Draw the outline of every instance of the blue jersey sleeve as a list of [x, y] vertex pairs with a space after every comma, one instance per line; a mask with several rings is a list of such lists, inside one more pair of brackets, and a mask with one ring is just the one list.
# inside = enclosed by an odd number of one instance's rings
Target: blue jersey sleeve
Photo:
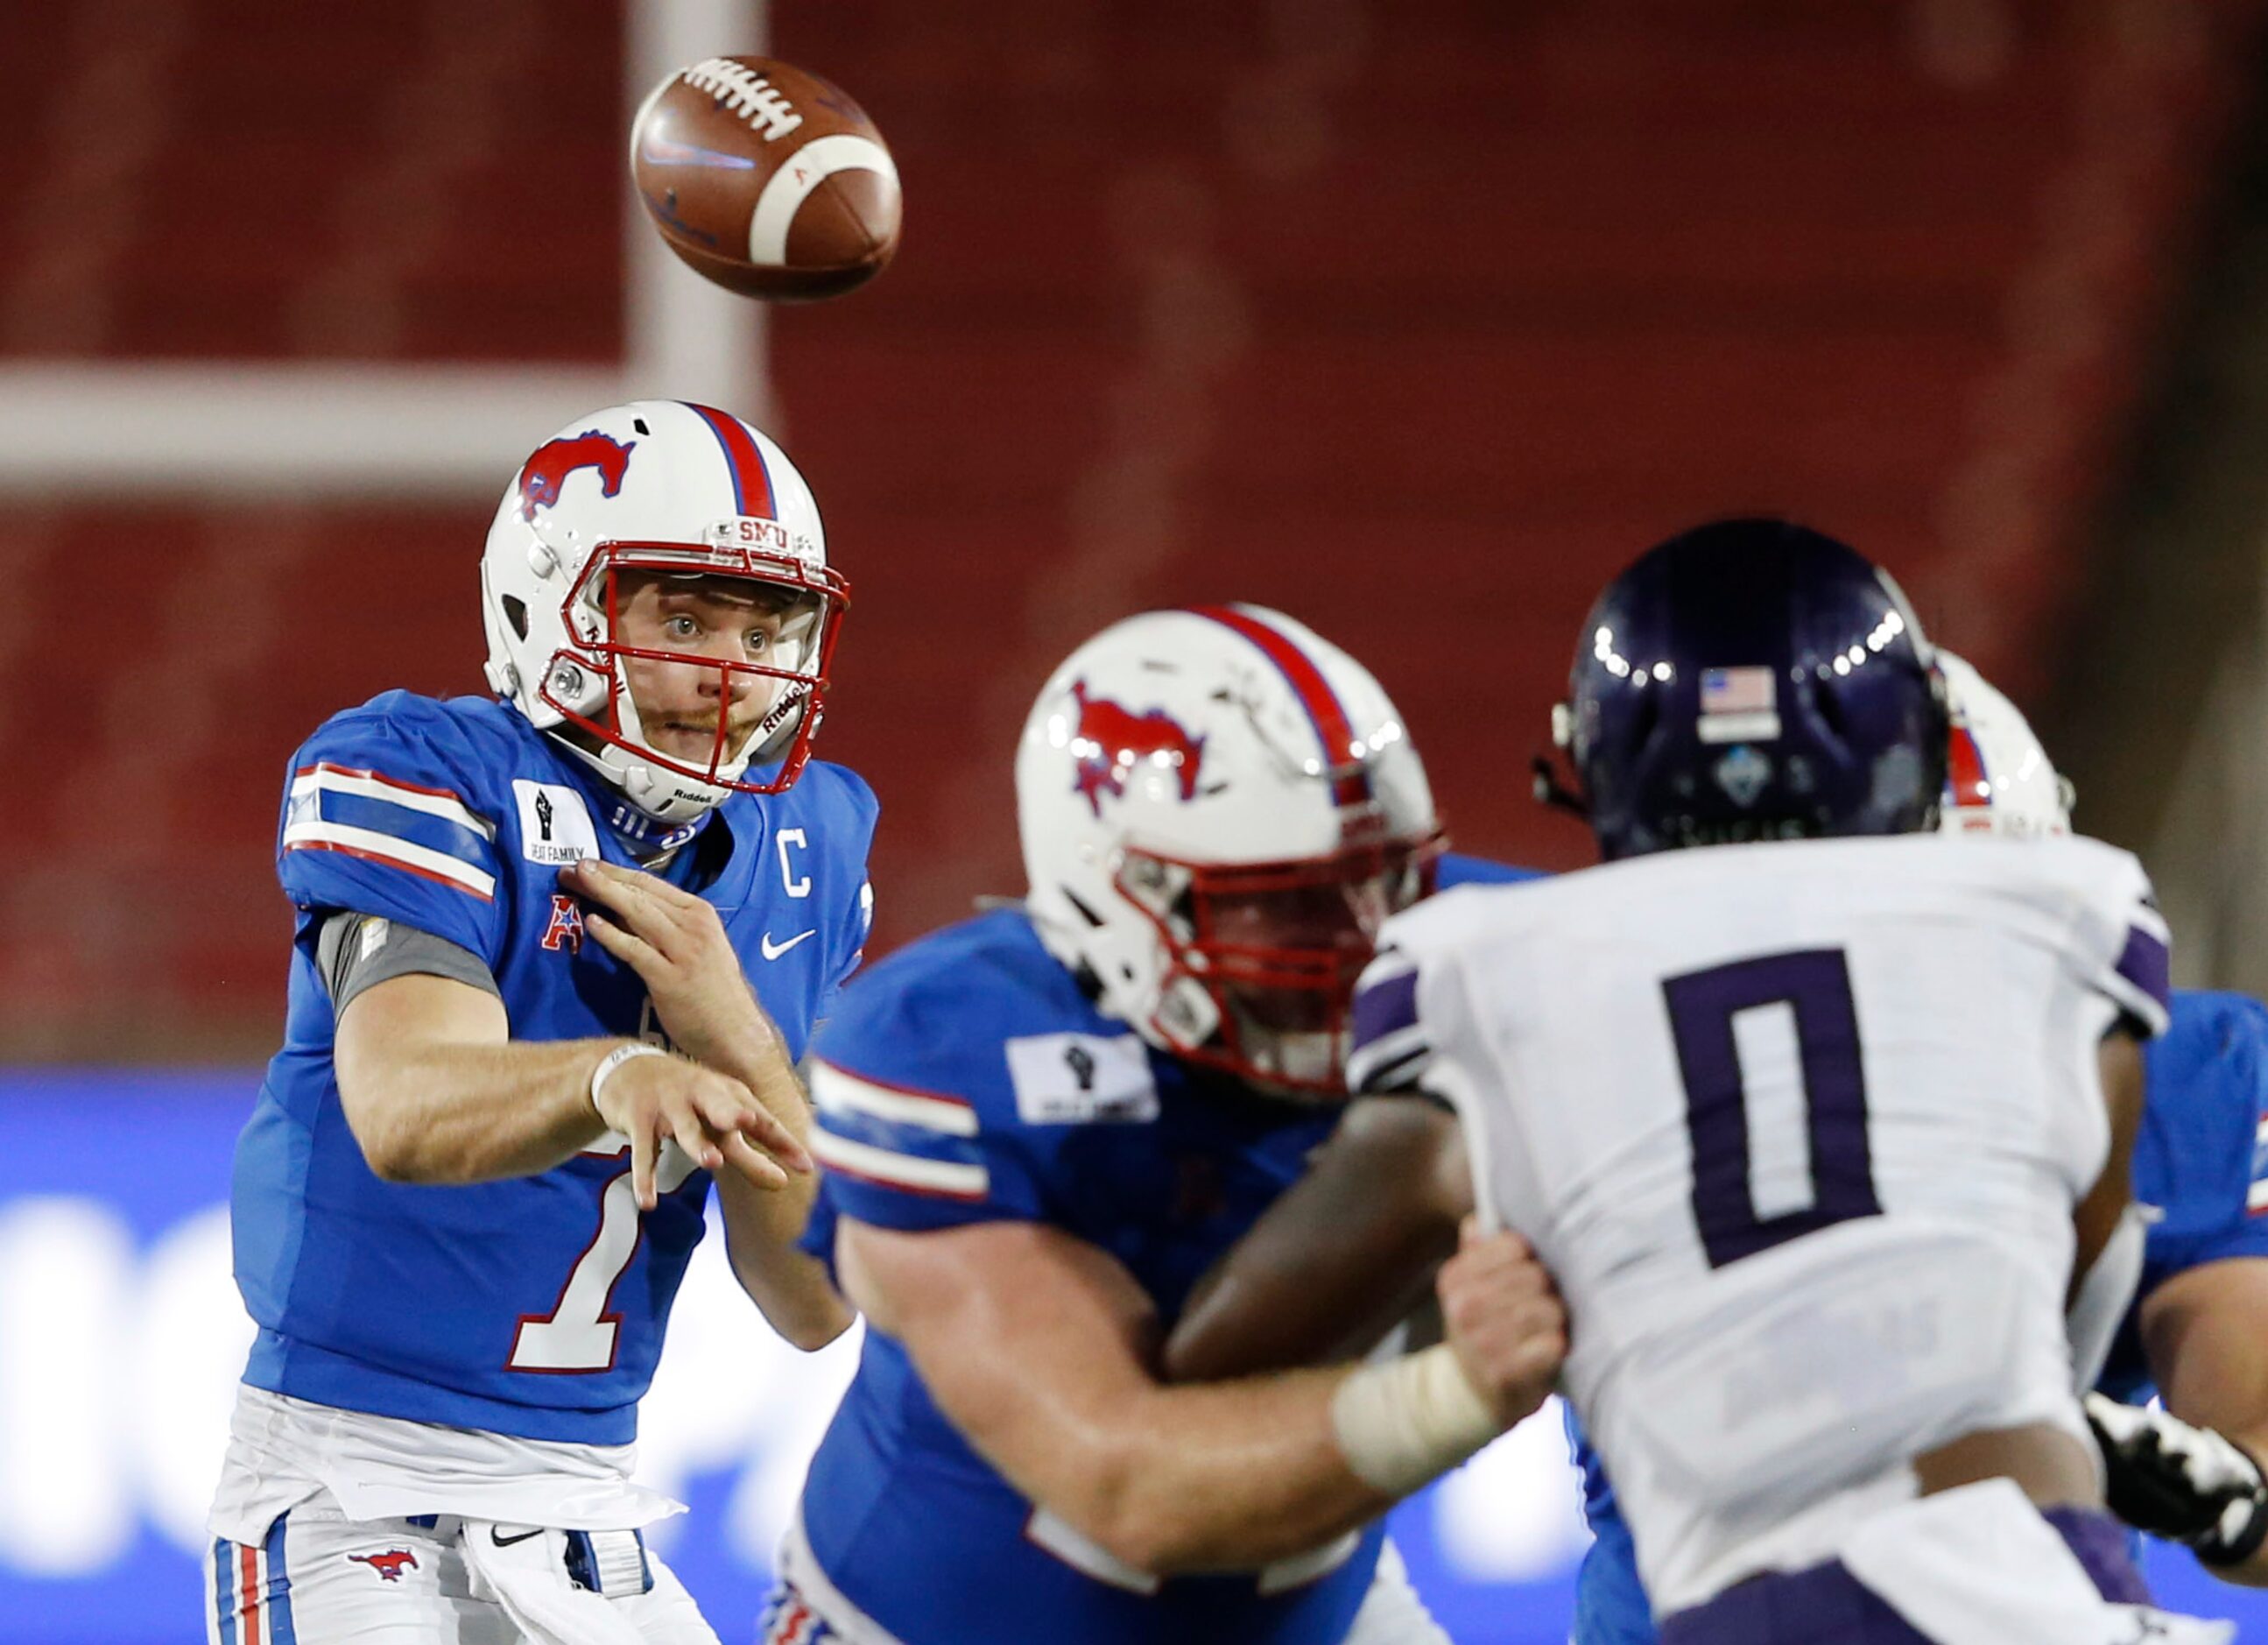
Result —
[[278, 842], [278, 878], [296, 905], [307, 914], [346, 909], [401, 922], [455, 943], [495, 965], [500, 956], [508, 920], [494, 804], [484, 795], [480, 761], [439, 705], [395, 693], [328, 721], [298, 753], [288, 780]]
[[2136, 1147], [2135, 1179], [2138, 1196], [2159, 1207], [2147, 1249], [2144, 1290], [2189, 1269], [2231, 1258], [2268, 1258], [2268, 1007], [2241, 995], [2182, 992], [2174, 994], [2171, 1029], [2147, 1053], [2148, 1083], [2143, 1128]]
[[1544, 872], [1457, 852], [1448, 852], [1439, 860], [1436, 876], [1437, 889], [1445, 891], [1466, 885], [1496, 885], [1519, 883], [1546, 877]]
[[1000, 1220], [1043, 1219], [1041, 1146], [1018, 1111], [1008, 1070], [1005, 1033], [981, 990], [970, 987], [953, 966], [936, 963], [918, 943], [846, 991], [815, 1042], [810, 1084], [817, 1118], [811, 1148], [825, 1171], [821, 1199], [833, 1213], [883, 1227], [912, 1230]]
[[989, 1122], [983, 1105], [948, 1093], [880, 1081], [826, 1059], [824, 1051], [812, 1068], [811, 1088], [818, 1116], [811, 1149], [827, 1172], [821, 1193], [837, 1213], [882, 1227], [915, 1231], [989, 1221], [1030, 1221], [1044, 1219], [1038, 1178], [1019, 1126]]

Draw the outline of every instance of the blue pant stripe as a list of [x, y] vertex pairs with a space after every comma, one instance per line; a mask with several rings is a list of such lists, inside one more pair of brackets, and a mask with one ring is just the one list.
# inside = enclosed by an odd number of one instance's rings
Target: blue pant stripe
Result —
[[233, 1576], [233, 1544], [225, 1539], [216, 1539], [213, 1545], [214, 1597], [219, 1645], [236, 1645], [237, 1638], [235, 1586]]
[[286, 1563], [285, 1539], [288, 1514], [276, 1517], [263, 1545], [267, 1561], [266, 1608], [269, 1645], [297, 1645], [291, 1599], [291, 1582]]

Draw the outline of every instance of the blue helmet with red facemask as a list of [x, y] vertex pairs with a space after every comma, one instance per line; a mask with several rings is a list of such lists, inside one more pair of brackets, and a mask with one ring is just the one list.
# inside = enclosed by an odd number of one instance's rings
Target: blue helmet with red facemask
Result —
[[1695, 845], [1918, 831], [1933, 825], [1945, 778], [1948, 720], [1933, 651], [1896, 584], [1863, 556], [1829, 536], [1779, 520], [1737, 519], [1705, 525], [1655, 546], [1610, 583], [1589, 613], [1571, 675], [1570, 699], [1555, 716], [1555, 737], [1571, 753], [1602, 855], [1609, 859]]

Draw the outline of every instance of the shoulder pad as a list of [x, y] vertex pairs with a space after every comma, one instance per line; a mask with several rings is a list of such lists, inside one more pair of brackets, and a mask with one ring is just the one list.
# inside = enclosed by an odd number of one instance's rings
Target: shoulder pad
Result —
[[278, 839], [279, 873], [285, 889], [303, 908], [340, 908], [395, 919], [441, 936], [492, 962], [502, 924], [494, 911], [504, 878], [496, 846], [502, 771], [510, 771], [502, 727], [491, 729], [452, 704], [396, 690], [333, 718], [301, 747], [289, 773]]

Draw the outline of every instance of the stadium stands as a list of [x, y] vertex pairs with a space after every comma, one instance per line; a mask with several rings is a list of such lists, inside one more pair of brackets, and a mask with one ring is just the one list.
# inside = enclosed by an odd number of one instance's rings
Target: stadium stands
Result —
[[[1580, 860], [1584, 841], [1525, 803], [1525, 775], [1587, 594], [1636, 549], [1699, 513], [1770, 507], [1830, 524], [1895, 566], [1940, 632], [2023, 696], [2074, 571], [2070, 554], [2165, 302], [2257, 5], [1646, 0], [1518, 4], [1283, 0], [1266, 7], [1017, 0], [976, 12], [895, 0], [775, 6], [774, 48], [850, 86], [892, 137], [909, 196], [904, 251], [871, 291], [772, 324], [779, 432], [819, 489], [856, 595], [825, 751], [868, 772], [886, 802], [876, 868], [885, 943], [1018, 883], [1008, 808], [1008, 741], [1045, 667], [1090, 629], [1138, 603], [1242, 597], [1285, 605], [1370, 660], [1408, 711], [1464, 843], [1554, 866]], [[276, 0], [106, 0], [67, 25], [33, 7], [30, 48], [0, 57], [0, 92], [33, 113], [32, 143], [0, 154], [0, 344], [8, 357], [608, 361], [622, 349], [619, 18], [599, 0], [416, 9], [409, 27]], [[0, 890], [0, 1051], [127, 1057], [256, 1052], [276, 1031], [287, 926], [268, 859], [289, 749], [326, 712], [390, 685], [475, 690], [481, 644], [472, 579], [488, 504], [51, 505], [12, 499], [0, 519], [0, 676], [19, 773]], [[97, 88], [140, 90], [132, 115], [96, 119]]]

